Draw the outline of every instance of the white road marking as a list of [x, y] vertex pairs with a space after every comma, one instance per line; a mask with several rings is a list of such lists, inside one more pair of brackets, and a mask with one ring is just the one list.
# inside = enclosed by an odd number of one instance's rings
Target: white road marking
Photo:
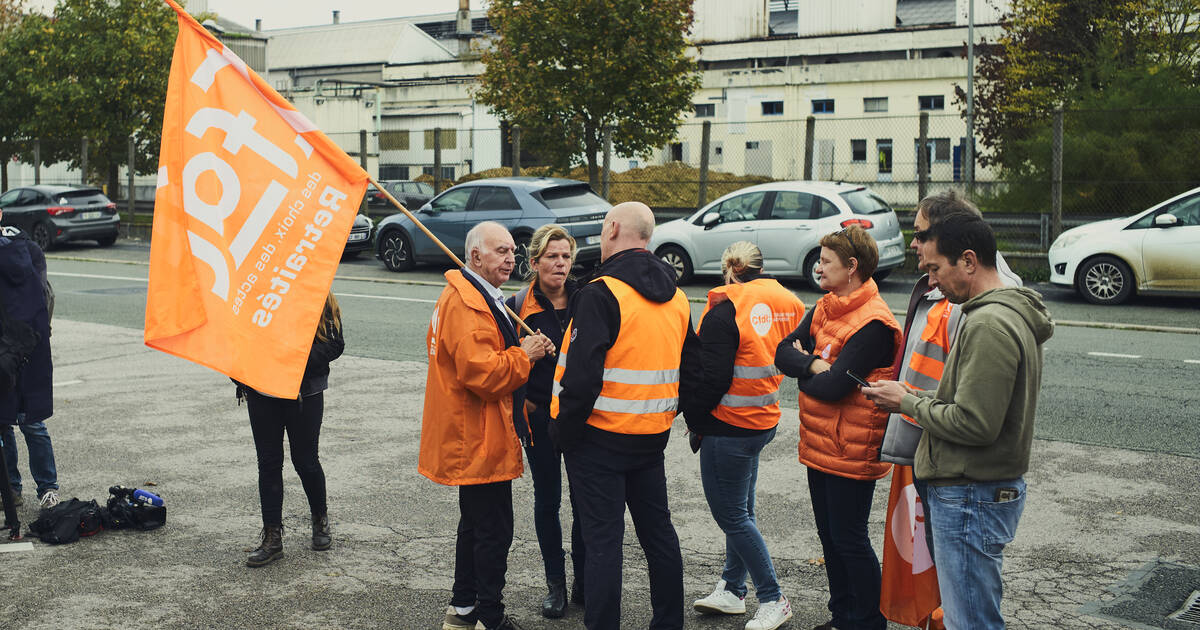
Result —
[[47, 272], [47, 275], [54, 276], [85, 278], [96, 279], [121, 280], [141, 282], [148, 282], [148, 278], [128, 277], [88, 274], [61, 272]]
[[435, 304], [436, 300], [432, 299], [410, 298], [404, 297], [355, 294], [338, 292], [336, 295], [339, 299], [345, 297], [352, 297], [368, 299], [373, 299], [399, 301], [425, 303]]
[[1192, 364], [1200, 364], [1200, 360], [1184, 360], [1185, 363]]
[[1137, 355], [1116, 353], [1096, 352], [1088, 352], [1087, 354], [1092, 356], [1118, 358], [1139, 359], [1143, 356]]
[[34, 547], [32, 542], [11, 542], [4, 544], [0, 544], [0, 553], [19, 552], [33, 551]]
[[85, 381], [79, 380], [70, 380], [68, 381], [58, 382], [54, 382], [52, 386], [57, 387], [71, 385], [83, 383]]

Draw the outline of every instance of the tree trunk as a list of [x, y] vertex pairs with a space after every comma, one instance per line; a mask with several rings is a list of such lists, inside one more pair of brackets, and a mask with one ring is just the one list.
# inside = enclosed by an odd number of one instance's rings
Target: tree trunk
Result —
[[117, 200], [119, 191], [119, 171], [118, 162], [110, 157], [108, 161], [107, 170], [107, 196], [112, 200]]
[[584, 133], [585, 151], [587, 162], [589, 184], [593, 190], [599, 190], [599, 169], [597, 159], [597, 153], [600, 146], [599, 127], [588, 122], [584, 126]]

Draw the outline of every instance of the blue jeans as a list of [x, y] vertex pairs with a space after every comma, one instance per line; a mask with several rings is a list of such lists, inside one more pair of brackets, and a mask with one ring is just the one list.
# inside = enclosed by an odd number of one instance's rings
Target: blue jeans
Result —
[[887, 623], [880, 610], [881, 568], [867, 529], [876, 481], [851, 479], [808, 468], [808, 481], [818, 535], [822, 544], [830, 593], [828, 607], [832, 615], [831, 624], [842, 630], [885, 630]]
[[748, 572], [754, 582], [759, 603], [779, 600], [781, 592], [766, 544], [756, 525], [755, 508], [755, 493], [760, 453], [776, 434], [776, 429], [749, 437], [706, 436], [701, 440], [700, 457], [700, 469], [704, 493], [715, 521], [726, 536], [726, 558], [722, 576], [727, 590], [743, 598], [747, 592], [745, 581]]
[[[1006, 628], [1000, 610], [1003, 587], [1001, 577], [1004, 547], [1014, 538], [1025, 501], [1026, 487], [1023, 477], [1014, 480], [928, 487], [930, 519], [937, 562], [938, 579], [947, 630], [996, 630]], [[1001, 489], [1015, 489], [1014, 497], [997, 497]]]
[[[18, 425], [26, 443], [29, 457], [29, 469], [36, 484], [38, 497], [48, 491], [58, 489], [57, 474], [51, 439], [44, 422]], [[13, 425], [0, 425], [0, 439], [3, 443], [10, 483], [15, 493], [20, 493], [22, 485], [18, 464], [18, 454]]]
[[[562, 525], [559, 518], [562, 492], [562, 456], [548, 433], [548, 407], [541, 406], [529, 414], [532, 436], [532, 444], [525, 448], [534, 488], [534, 525], [544, 566], [545, 575], [548, 582], [560, 582], [565, 580], [565, 566]], [[582, 588], [584, 581], [584, 546], [579, 519], [575, 515], [574, 498], [571, 494], [572, 513], [571, 552], [575, 580]]]

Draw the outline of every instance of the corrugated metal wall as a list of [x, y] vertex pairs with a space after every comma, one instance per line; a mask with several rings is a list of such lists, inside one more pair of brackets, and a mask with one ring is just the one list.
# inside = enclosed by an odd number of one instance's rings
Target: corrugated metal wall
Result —
[[798, 35], [804, 36], [876, 31], [895, 28], [896, 0], [808, 0], [798, 3]]
[[692, 33], [691, 42], [698, 44], [717, 42], [738, 41], [765, 38], [768, 34], [768, 21], [767, 0], [695, 0], [693, 7], [695, 18]]

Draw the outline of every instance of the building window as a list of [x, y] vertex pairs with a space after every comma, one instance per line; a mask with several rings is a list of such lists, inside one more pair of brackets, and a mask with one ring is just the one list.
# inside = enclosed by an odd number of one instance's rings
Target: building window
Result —
[[709, 103], [705, 103], [701, 104], [694, 104], [694, 113], [696, 118], [709, 118], [715, 116], [715, 104]]
[[863, 110], [868, 113], [887, 112], [888, 110], [888, 101], [887, 97], [878, 97], [874, 98], [863, 98]]
[[409, 180], [409, 167], [397, 165], [380, 165], [379, 170], [379, 179], [384, 180]]
[[762, 115], [766, 116], [783, 115], [784, 111], [784, 105], [782, 101], [765, 101], [761, 103], [762, 111]]
[[825, 113], [831, 114], [835, 112], [833, 99], [814, 99], [812, 102], [812, 113], [816, 114]]
[[677, 162], [681, 162], [684, 160], [683, 153], [683, 143], [672, 143], [670, 146], [671, 161]]
[[385, 130], [380, 132], [379, 137], [379, 146], [380, 150], [409, 150], [410, 146], [410, 134], [409, 130]]
[[[453, 181], [455, 178], [455, 166], [442, 166], [442, 172], [441, 179]], [[424, 166], [422, 169], [422, 173], [430, 176], [434, 176], [434, 166]]]
[[927, 95], [925, 96], [919, 96], [919, 109], [924, 111], [931, 110], [944, 110], [944, 95]]
[[877, 147], [878, 165], [878, 173], [892, 173], [893, 160], [892, 139], [878, 139], [876, 142]]
[[[443, 128], [441, 131], [441, 147], [443, 150], [450, 149], [454, 149], [457, 147], [456, 138], [456, 129], [451, 129]], [[435, 148], [434, 137], [435, 133], [435, 129], [427, 129], [424, 133], [424, 139], [425, 149], [432, 150]]]
[[759, 141], [747, 141], [745, 144], [745, 148], [748, 150], [755, 150], [759, 149]]
[[867, 156], [867, 141], [864, 139], [855, 139], [851, 141], [851, 146], [852, 162], [866, 162]]

